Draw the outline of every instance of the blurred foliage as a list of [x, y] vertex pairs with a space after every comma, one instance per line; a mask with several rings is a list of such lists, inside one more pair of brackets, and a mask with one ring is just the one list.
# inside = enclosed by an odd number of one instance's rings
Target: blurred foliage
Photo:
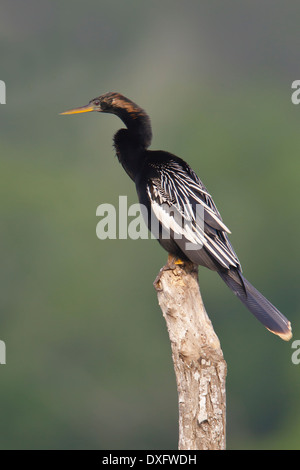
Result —
[[[117, 204], [119, 195], [128, 195], [130, 203], [136, 202], [135, 188], [113, 156], [111, 136], [121, 125], [115, 117], [106, 115], [58, 116], [59, 111], [87, 103], [90, 99], [109, 90], [122, 92], [145, 108], [151, 116], [154, 134], [153, 147], [168, 150], [187, 160], [206, 184], [232, 233], [231, 238], [247, 277], [292, 320], [295, 340], [300, 338], [298, 268], [300, 138], [299, 133], [299, 109], [290, 102], [290, 83], [298, 78], [299, 2], [264, 1], [228, 2], [222, 10], [218, 1], [100, 1], [2, 0], [0, 23], [1, 77], [7, 85], [7, 105], [0, 105], [1, 171], [1, 298], [0, 339], [7, 343], [7, 365], [0, 368], [0, 449], [175, 449], [177, 445], [177, 397], [168, 336], [152, 284], [167, 255], [154, 240], [98, 240], [95, 235], [97, 206], [103, 202]], [[300, 448], [299, 368], [291, 363], [292, 347], [265, 331], [212, 272], [200, 268], [199, 279], [205, 303], [221, 342], [228, 365], [228, 447], [234, 449], [257, 448]]]

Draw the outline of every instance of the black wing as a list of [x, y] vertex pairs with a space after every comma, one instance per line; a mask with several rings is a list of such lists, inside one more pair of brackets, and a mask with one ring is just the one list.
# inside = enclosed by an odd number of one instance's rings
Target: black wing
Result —
[[226, 234], [230, 232], [224, 223], [210, 195], [200, 180], [190, 167], [182, 161], [170, 159], [167, 164], [159, 163], [155, 165], [157, 171], [155, 176], [148, 181], [147, 190], [153, 212], [167, 233], [171, 233], [174, 241], [186, 255], [190, 259], [194, 262], [211, 268], [211, 263], [207, 262], [207, 255], [216, 262], [216, 266], [228, 269], [232, 267], [240, 267], [239, 261], [228, 239]]

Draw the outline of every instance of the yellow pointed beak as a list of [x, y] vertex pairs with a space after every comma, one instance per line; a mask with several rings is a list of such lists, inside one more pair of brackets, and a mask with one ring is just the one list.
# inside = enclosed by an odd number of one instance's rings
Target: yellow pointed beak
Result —
[[95, 110], [95, 108], [90, 104], [88, 104], [88, 105], [76, 108], [60, 113], [60, 115], [65, 115], [81, 113], [91, 112]]

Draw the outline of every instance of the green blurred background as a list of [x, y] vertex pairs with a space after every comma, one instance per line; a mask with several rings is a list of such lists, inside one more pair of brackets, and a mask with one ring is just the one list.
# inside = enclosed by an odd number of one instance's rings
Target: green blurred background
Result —
[[[119, 195], [128, 195], [130, 204], [137, 201], [134, 187], [114, 156], [111, 137], [122, 125], [114, 115], [58, 116], [59, 112], [82, 104], [107, 91], [119, 91], [140, 104], [151, 115], [154, 137], [152, 147], [167, 150], [187, 160], [207, 186], [232, 233], [231, 238], [247, 278], [283, 311], [293, 323], [294, 339], [300, 339], [299, 300], [299, 230], [300, 108], [291, 104], [291, 82], [299, 78], [299, 27], [300, 5], [298, 1], [258, 0], [244, 1], [106, 0], [2, 0], [0, 20], [0, 79], [7, 83], [7, 105], [0, 105], [1, 171], [1, 301], [0, 338], [7, 346], [7, 365], [0, 367], [0, 449], [177, 449], [177, 395], [167, 332], [152, 284], [167, 255], [155, 240], [98, 240], [96, 236], [96, 207], [102, 203], [117, 204]], [[228, 449], [300, 449], [300, 367], [291, 363], [292, 347], [266, 331], [221, 282], [218, 276], [202, 268], [198, 276], [205, 304], [221, 342], [228, 365], [227, 393]]]

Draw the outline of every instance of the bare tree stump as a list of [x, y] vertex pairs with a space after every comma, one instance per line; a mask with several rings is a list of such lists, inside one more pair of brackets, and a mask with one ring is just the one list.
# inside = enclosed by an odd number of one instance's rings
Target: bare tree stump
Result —
[[226, 443], [226, 391], [225, 386], [227, 366], [223, 356], [219, 340], [215, 333], [202, 301], [198, 281], [198, 267], [188, 262], [176, 264], [174, 257], [169, 256], [167, 264], [162, 268], [154, 283], [160, 306], [167, 324], [171, 345], [178, 392], [179, 410], [179, 442], [178, 449], [183, 450], [224, 450]]

